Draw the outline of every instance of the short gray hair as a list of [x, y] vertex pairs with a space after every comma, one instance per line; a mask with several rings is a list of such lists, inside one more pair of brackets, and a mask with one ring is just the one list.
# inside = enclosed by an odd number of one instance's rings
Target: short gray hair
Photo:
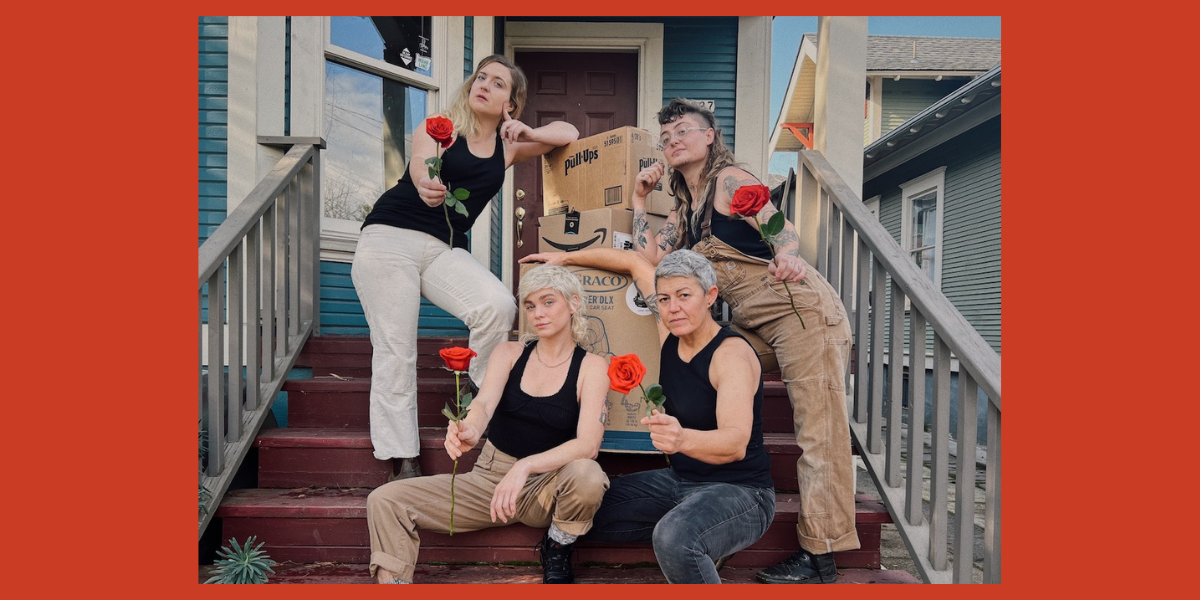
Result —
[[662, 259], [655, 271], [656, 281], [661, 278], [681, 276], [694, 278], [701, 286], [705, 292], [716, 285], [716, 276], [715, 271], [708, 259], [696, 252], [684, 249], [679, 249], [671, 252]]
[[[583, 288], [577, 276], [567, 268], [560, 266], [543, 264], [529, 270], [521, 275], [517, 297], [520, 310], [524, 310], [524, 302], [531, 293], [548, 288], [560, 293], [575, 310], [570, 324], [573, 340], [578, 344], [583, 344], [587, 338], [586, 308]], [[521, 332], [520, 340], [525, 343], [538, 339], [538, 335], [531, 332]]]

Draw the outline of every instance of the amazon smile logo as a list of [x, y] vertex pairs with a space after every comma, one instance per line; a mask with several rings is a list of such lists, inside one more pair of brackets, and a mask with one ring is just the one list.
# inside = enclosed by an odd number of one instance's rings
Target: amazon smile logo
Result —
[[577, 243], [558, 243], [542, 236], [542, 240], [551, 246], [561, 251], [567, 252], [588, 248], [599, 240], [602, 245], [607, 238], [607, 228], [597, 228], [594, 233], [600, 234], [586, 241]]

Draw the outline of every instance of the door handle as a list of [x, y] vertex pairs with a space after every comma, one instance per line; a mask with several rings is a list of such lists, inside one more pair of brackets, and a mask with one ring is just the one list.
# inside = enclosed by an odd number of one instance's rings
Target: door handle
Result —
[[[524, 215], [526, 215], [526, 210], [522, 207], [517, 207], [514, 213], [516, 220], [516, 227], [517, 247], [519, 248], [523, 246], [522, 232]], [[517, 194], [518, 200], [524, 195], [524, 191], [518, 190]]]
[[516, 199], [518, 202], [524, 199], [526, 192], [522, 189], [518, 189], [515, 194]]

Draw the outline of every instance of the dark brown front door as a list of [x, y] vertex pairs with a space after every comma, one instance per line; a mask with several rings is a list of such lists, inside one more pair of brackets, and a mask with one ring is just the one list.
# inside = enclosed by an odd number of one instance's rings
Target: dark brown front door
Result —
[[[529, 81], [528, 101], [520, 120], [532, 127], [538, 127], [557, 120], [568, 121], [579, 130], [581, 139], [619, 127], [636, 125], [638, 97], [637, 79], [638, 55], [631, 53], [592, 53], [516, 52], [515, 61], [525, 73]], [[541, 193], [542, 185], [541, 158], [526, 161], [514, 167], [515, 200], [507, 205], [507, 209], [514, 211], [513, 222], [520, 231], [512, 239], [514, 260], [513, 269], [514, 294], [519, 284], [519, 266], [515, 261], [538, 250], [538, 219], [543, 215]]]

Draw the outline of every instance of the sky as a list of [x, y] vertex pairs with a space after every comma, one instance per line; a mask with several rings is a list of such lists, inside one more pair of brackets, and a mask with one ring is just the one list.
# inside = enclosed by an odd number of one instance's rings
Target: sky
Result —
[[[922, 17], [868, 17], [868, 35], [896, 35], [985, 38], [1001, 38], [1001, 17], [959, 16], [926, 16]], [[803, 34], [816, 33], [818, 28], [817, 17], [791, 16], [776, 16], [772, 24], [771, 82], [770, 99], [770, 123], [773, 131], [783, 100]], [[780, 153], [772, 157], [769, 172], [786, 174], [789, 167], [795, 166], [794, 153]]]

